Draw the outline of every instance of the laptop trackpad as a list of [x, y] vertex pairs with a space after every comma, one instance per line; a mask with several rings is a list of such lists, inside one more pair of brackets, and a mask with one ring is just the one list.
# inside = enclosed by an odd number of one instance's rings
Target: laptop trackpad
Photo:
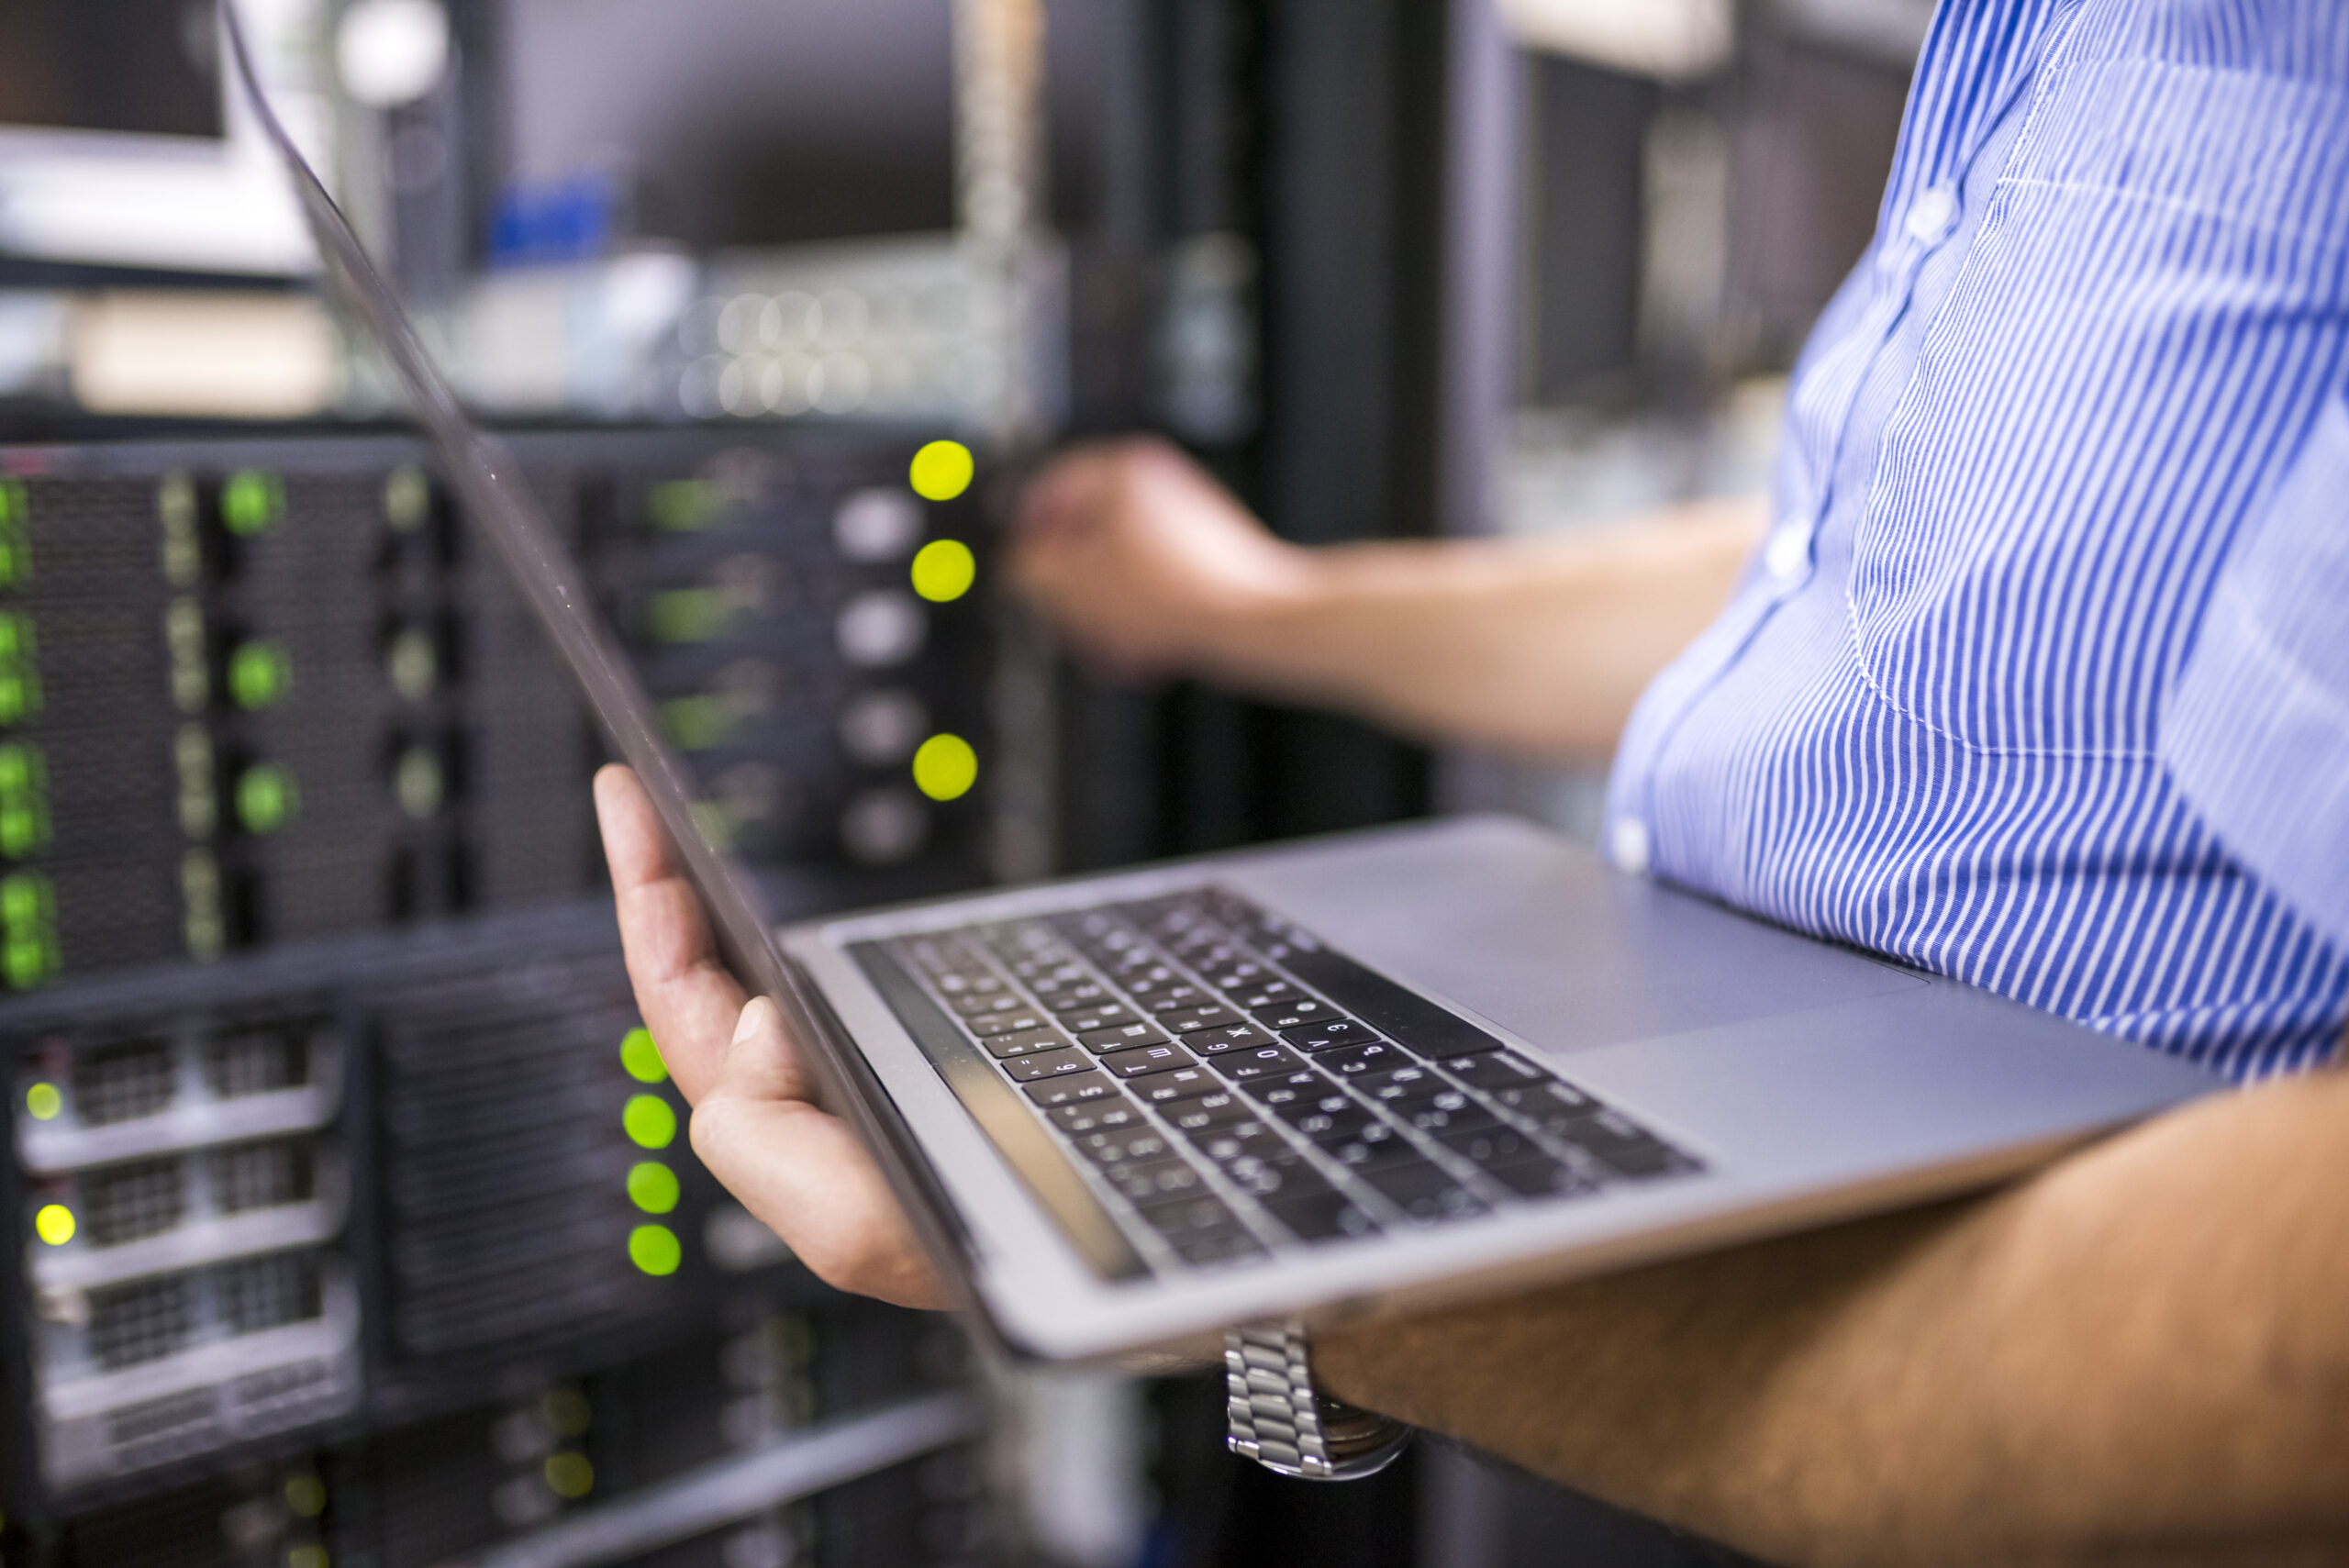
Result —
[[1691, 895], [1613, 873], [1580, 851], [1549, 837], [1496, 827], [1493, 832], [1455, 832], [1391, 845], [1400, 855], [1302, 856], [1233, 877], [1353, 958], [1447, 998], [1551, 1051], [1564, 1051], [1720, 1026], [1907, 990], [1926, 982], [1885, 963], [1748, 918]]

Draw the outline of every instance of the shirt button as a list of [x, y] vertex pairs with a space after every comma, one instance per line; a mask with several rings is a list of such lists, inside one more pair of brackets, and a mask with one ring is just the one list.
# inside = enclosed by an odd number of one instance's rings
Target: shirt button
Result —
[[1625, 817], [1615, 822], [1609, 834], [1609, 848], [1614, 863], [1624, 872], [1636, 875], [1644, 874], [1648, 867], [1650, 855], [1650, 837], [1644, 823], [1635, 818]]
[[1788, 584], [1799, 576], [1809, 563], [1812, 531], [1807, 524], [1787, 523], [1776, 529], [1767, 542], [1764, 554], [1764, 564], [1770, 575], [1781, 584]]
[[1903, 227], [1909, 237], [1921, 243], [1931, 244], [1945, 238], [1958, 212], [1956, 196], [1946, 187], [1933, 186], [1920, 193], [1912, 202], [1905, 217]]

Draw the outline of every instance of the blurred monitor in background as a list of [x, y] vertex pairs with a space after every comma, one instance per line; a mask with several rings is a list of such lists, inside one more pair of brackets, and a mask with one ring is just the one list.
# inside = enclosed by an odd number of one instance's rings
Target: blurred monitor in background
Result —
[[212, 50], [210, 6], [184, 0], [9, 0], [0, 7], [0, 125], [64, 130], [218, 140], [223, 131], [219, 95], [210, 67]]

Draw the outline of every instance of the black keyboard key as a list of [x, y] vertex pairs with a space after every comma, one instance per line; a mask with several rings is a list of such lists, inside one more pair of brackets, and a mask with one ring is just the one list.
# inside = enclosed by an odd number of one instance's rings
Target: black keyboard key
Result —
[[1191, 960], [1207, 984], [1225, 993], [1245, 992], [1264, 983], [1272, 973], [1264, 965], [1236, 957], [1228, 951], [1220, 956], [1211, 949], [1200, 951]]
[[1598, 1108], [1587, 1097], [1564, 1084], [1553, 1082], [1531, 1088], [1492, 1091], [1489, 1097], [1510, 1112], [1529, 1121], [1544, 1132], [1561, 1134], [1573, 1125], [1594, 1114]]
[[1039, 999], [1048, 1010], [1060, 1014], [1091, 1010], [1105, 1003], [1115, 1003], [1118, 997], [1107, 988], [1096, 981], [1050, 987], [1036, 987]]
[[1175, 1152], [1168, 1137], [1151, 1126], [1144, 1125], [1085, 1133], [1074, 1140], [1079, 1151], [1099, 1164], [1113, 1166], [1163, 1159]]
[[1180, 1037], [1185, 1045], [1201, 1056], [1211, 1055], [1236, 1049], [1270, 1045], [1275, 1043], [1274, 1037], [1253, 1025], [1242, 1022], [1186, 1033]]
[[1097, 1053], [1126, 1049], [1139, 1045], [1161, 1043], [1166, 1040], [1165, 1034], [1149, 1023], [1139, 1021], [1087, 1031], [1077, 1036], [1079, 1042]]
[[1362, 1024], [1350, 1018], [1334, 1018], [1317, 1024], [1284, 1031], [1282, 1039], [1295, 1048], [1309, 1052], [1314, 1052], [1375, 1040], [1380, 1038]]
[[980, 1042], [997, 1059], [1028, 1054], [1065, 1047], [1070, 1042], [1055, 1030], [1042, 1029], [985, 1038]]
[[1063, 1074], [1085, 1072], [1092, 1068], [1093, 1062], [1082, 1053], [1072, 1049], [1062, 1049], [1005, 1059], [1001, 1065], [1015, 1080], [1025, 1083]]
[[952, 996], [949, 1005], [955, 1013], [967, 1018], [999, 1013], [1026, 1009], [1030, 1004], [1017, 995], [1001, 989], [983, 993], [973, 991]]
[[1431, 1058], [1452, 1058], [1498, 1049], [1502, 1043], [1467, 1020], [1346, 957], [1323, 948], [1301, 949], [1282, 961], [1294, 977], [1377, 1032]]
[[1381, 1230], [1375, 1219], [1343, 1192], [1326, 1188], [1321, 1191], [1304, 1194], [1295, 1197], [1267, 1199], [1265, 1207], [1275, 1218], [1303, 1240], [1312, 1242], [1347, 1240], [1375, 1236]]
[[1250, 1120], [1230, 1123], [1187, 1135], [1193, 1147], [1220, 1167], [1246, 1161], [1264, 1161], [1293, 1154], [1287, 1142], [1263, 1121]]
[[1244, 1083], [1262, 1078], [1285, 1075], [1303, 1066], [1302, 1060], [1281, 1046], [1264, 1046], [1222, 1053], [1208, 1059], [1215, 1070], [1235, 1082]]
[[1275, 1030], [1285, 1031], [1335, 1018], [1337, 1010], [1325, 1002], [1308, 996], [1248, 1010], [1257, 1021]]
[[1527, 1200], [1579, 1195], [1598, 1190], [1601, 1184], [1597, 1176], [1545, 1154], [1486, 1167], [1488, 1178]]
[[1094, 1004], [1062, 1016], [1058, 1021], [1061, 1027], [1072, 1033], [1080, 1034], [1140, 1021], [1140, 1015], [1131, 1007], [1119, 1001]]
[[1440, 1143], [1477, 1165], [1486, 1169], [1536, 1160], [1550, 1160], [1548, 1153], [1529, 1133], [1495, 1121], [1481, 1127], [1439, 1130], [1434, 1135]]
[[1220, 1167], [1228, 1180], [1266, 1205], [1301, 1198], [1332, 1190], [1325, 1178], [1300, 1154], [1282, 1153], [1264, 1157], [1245, 1157], [1223, 1162]]
[[1332, 1080], [1308, 1069], [1275, 1077], [1253, 1079], [1241, 1084], [1242, 1091], [1260, 1104], [1276, 1107], [1303, 1099], [1313, 1099], [1333, 1088]]
[[1187, 1263], [1201, 1265], [1259, 1257], [1265, 1250], [1219, 1200], [1209, 1195], [1145, 1208], [1144, 1218]]
[[1220, 1080], [1198, 1066], [1188, 1066], [1131, 1080], [1128, 1092], [1140, 1100], [1154, 1106], [1163, 1106], [1206, 1094], [1219, 1092], [1227, 1086]]
[[1315, 1140], [1315, 1146], [1339, 1163], [1358, 1173], [1382, 1169], [1423, 1160], [1419, 1149], [1389, 1124], [1375, 1121], [1354, 1130], [1351, 1136]]
[[1363, 1180], [1419, 1223], [1431, 1223], [1484, 1213], [1486, 1207], [1475, 1195], [1433, 1162], [1419, 1162], [1362, 1171]]
[[1331, 1140], [1341, 1141], [1353, 1139], [1366, 1128], [1381, 1125], [1380, 1119], [1360, 1106], [1350, 1102], [1330, 1107], [1325, 1101], [1312, 1104], [1280, 1107], [1280, 1118], [1316, 1143]]
[[1195, 1059], [1180, 1047], [1168, 1042], [1110, 1052], [1099, 1058], [1100, 1064], [1121, 1078], [1134, 1078], [1195, 1065]]
[[1496, 1051], [1483, 1054], [1445, 1057], [1438, 1065], [1459, 1080], [1474, 1087], [1493, 1091], [1533, 1087], [1551, 1081], [1548, 1072], [1508, 1051]]
[[1593, 1157], [1605, 1167], [1625, 1176], [1651, 1176], [1692, 1168], [1692, 1162], [1616, 1111], [1599, 1111], [1554, 1129], [1553, 1135]]
[[1249, 1011], [1279, 1006], [1299, 1001], [1318, 1001], [1289, 982], [1276, 978], [1266, 980], [1236, 999], [1237, 1005]]
[[1253, 1118], [1257, 1111], [1235, 1092], [1226, 1091], [1179, 1101], [1164, 1106], [1161, 1113], [1176, 1130], [1186, 1134], [1200, 1132]]
[[1417, 1064], [1414, 1057], [1391, 1042], [1375, 1041], [1316, 1053], [1313, 1061], [1318, 1067], [1348, 1079]]
[[1145, 995], [1136, 995], [1148, 1012], [1162, 1017], [1179, 1013], [1188, 1017], [1203, 1006], [1216, 1005], [1216, 998], [1202, 986], [1186, 982], [1161, 987]]
[[1050, 1118], [1062, 1130], [1074, 1136], [1148, 1127], [1148, 1122], [1140, 1108], [1119, 1097], [1056, 1106], [1049, 1112]]
[[1204, 1004], [1157, 1015], [1158, 1021], [1170, 1031], [1179, 1035], [1229, 1026], [1242, 1021], [1238, 1011], [1219, 1004]]
[[1086, 1072], [1079, 1074], [1050, 1077], [1028, 1084], [1024, 1091], [1030, 1099], [1041, 1106], [1051, 1108], [1114, 1097], [1119, 1094], [1115, 1081], [1098, 1072]]
[[1000, 1035], [1028, 1031], [1048, 1027], [1053, 1019], [1036, 1009], [1024, 1006], [1019, 1009], [963, 1020], [963, 1027], [974, 1035], [983, 1039]]
[[979, 969], [958, 969], [941, 973], [936, 977], [937, 988], [949, 998], [951, 1004], [958, 1012], [964, 1010], [963, 1005], [966, 1001], [990, 995], [1003, 993], [1005, 989], [1002, 980], [991, 972]]
[[1418, 1065], [1408, 1065], [1383, 1071], [1357, 1074], [1348, 1081], [1356, 1091], [1382, 1103], [1397, 1103], [1421, 1098], [1444, 1089], [1459, 1093], [1448, 1080], [1439, 1077], [1431, 1069]]
[[1429, 1099], [1395, 1108], [1394, 1112], [1406, 1125], [1419, 1131], [1437, 1136], [1448, 1131], [1460, 1132], [1503, 1125], [1489, 1108], [1457, 1091], [1450, 1091]]
[[1102, 1173], [1123, 1196], [1138, 1207], [1147, 1208], [1155, 1205], [1206, 1194], [1208, 1189], [1202, 1174], [1184, 1159], [1171, 1156], [1162, 1159], [1103, 1167]]
[[1365, 1121], [1376, 1119], [1374, 1113], [1363, 1106], [1361, 1102], [1323, 1080], [1318, 1094], [1297, 1095], [1292, 1099], [1273, 1105], [1269, 1107], [1276, 1117], [1293, 1126], [1299, 1126], [1306, 1118], [1316, 1116], [1352, 1116]]

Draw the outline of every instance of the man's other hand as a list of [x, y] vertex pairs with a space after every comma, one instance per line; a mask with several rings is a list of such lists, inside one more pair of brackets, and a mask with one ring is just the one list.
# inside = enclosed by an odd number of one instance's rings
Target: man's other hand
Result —
[[1012, 573], [1019, 588], [1057, 626], [1077, 651], [1113, 673], [1139, 677], [1215, 673], [1232, 625], [1294, 598], [1313, 579], [1312, 556], [1278, 539], [1198, 466], [1163, 440], [1134, 439], [1078, 446], [1058, 459], [1030, 484], [1020, 501]]
[[813, 1102], [813, 1088], [774, 1003], [763, 997], [749, 999], [724, 967], [696, 895], [674, 866], [667, 837], [639, 782], [627, 768], [607, 765], [595, 778], [595, 797], [616, 898], [628, 969], [640, 1011], [679, 1087], [692, 1105], [691, 1140], [696, 1152], [715, 1175], [818, 1276], [836, 1287], [910, 1307], [941, 1307], [950, 1304], [880, 1172], [851, 1128]]

